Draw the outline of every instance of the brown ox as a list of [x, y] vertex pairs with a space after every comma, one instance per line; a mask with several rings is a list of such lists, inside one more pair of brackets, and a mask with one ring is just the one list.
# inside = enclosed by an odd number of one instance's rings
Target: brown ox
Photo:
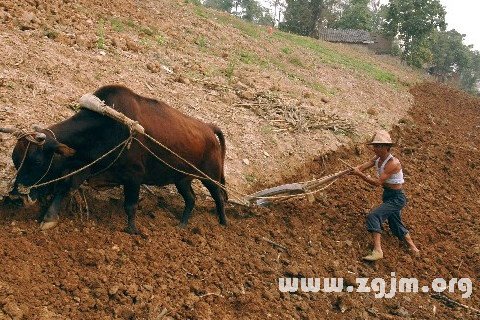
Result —
[[[186, 225], [195, 203], [195, 197], [191, 184], [193, 177], [188, 174], [200, 175], [190, 165], [143, 135], [135, 134], [136, 138], [171, 167], [158, 160], [137, 141], [133, 139], [128, 148], [119, 148], [97, 163], [67, 178], [53, 184], [31, 189], [29, 195], [33, 198], [53, 193], [53, 200], [41, 220], [43, 230], [53, 226], [58, 222], [61, 202], [70, 191], [79, 187], [86, 179], [96, 185], [124, 185], [124, 207], [128, 221], [127, 232], [136, 234], [135, 216], [141, 184], [161, 186], [173, 183], [184, 199], [185, 205], [180, 224]], [[20, 137], [14, 149], [12, 157], [18, 172], [13, 192], [17, 194], [19, 185], [27, 187], [57, 178], [84, 167], [102, 156], [129, 137], [130, 131], [125, 125], [105, 116], [83, 108], [71, 118], [30, 135]], [[224, 136], [219, 128], [188, 116], [162, 102], [141, 96], [122, 86], [113, 85], [100, 88], [93, 94], [107, 105], [138, 122], [145, 128], [145, 132], [205, 173], [213, 180], [223, 185], [225, 184], [224, 171], [225, 143]], [[220, 223], [226, 225], [224, 206], [227, 194], [217, 184], [206, 178], [201, 180], [214, 199]], [[172, 167], [186, 173], [181, 173]]]

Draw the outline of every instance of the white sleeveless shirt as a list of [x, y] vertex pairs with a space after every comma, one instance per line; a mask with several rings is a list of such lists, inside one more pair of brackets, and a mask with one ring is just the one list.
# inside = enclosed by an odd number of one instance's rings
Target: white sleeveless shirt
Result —
[[[385, 183], [392, 184], [402, 184], [404, 183], [403, 170], [401, 169], [400, 171], [391, 175], [385, 182]], [[384, 168], [386, 164], [393, 156], [392, 154], [389, 154], [385, 160], [383, 162], [379, 168], [379, 162], [380, 158], [375, 159], [375, 167], [377, 172], [377, 176], [380, 177], [380, 175], [384, 172]]]

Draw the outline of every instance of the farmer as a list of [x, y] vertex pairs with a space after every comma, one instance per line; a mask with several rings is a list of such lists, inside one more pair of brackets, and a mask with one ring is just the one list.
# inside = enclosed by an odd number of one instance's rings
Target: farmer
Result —
[[[374, 246], [373, 252], [362, 259], [369, 261], [375, 261], [383, 258], [383, 252], [381, 246], [381, 234], [383, 229], [382, 225], [385, 220], [388, 220], [390, 229], [395, 236], [409, 245], [410, 249], [415, 255], [419, 255], [419, 250], [415, 245], [408, 231], [402, 222], [401, 217], [401, 210], [405, 205], [407, 201], [402, 187], [404, 182], [402, 168], [399, 160], [391, 155], [390, 150], [393, 144], [388, 132], [381, 130], [374, 135], [372, 141], [368, 144], [373, 146], [373, 151], [376, 155], [371, 160], [359, 166], [353, 168], [352, 174], [358, 176], [368, 183], [374, 186], [383, 187], [382, 204], [371, 211], [367, 218], [366, 222], [367, 230], [372, 233]], [[363, 173], [368, 168], [375, 167], [377, 174], [377, 178], [373, 178]]]

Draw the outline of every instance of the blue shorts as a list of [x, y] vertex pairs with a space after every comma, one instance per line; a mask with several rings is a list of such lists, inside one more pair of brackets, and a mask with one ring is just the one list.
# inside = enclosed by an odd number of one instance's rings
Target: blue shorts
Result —
[[371, 211], [366, 220], [366, 225], [369, 232], [383, 233], [383, 222], [387, 219], [391, 232], [400, 239], [403, 239], [408, 232], [401, 219], [401, 210], [407, 204], [407, 200], [403, 190], [396, 190], [383, 187], [385, 188], [382, 197], [383, 203], [379, 206]]

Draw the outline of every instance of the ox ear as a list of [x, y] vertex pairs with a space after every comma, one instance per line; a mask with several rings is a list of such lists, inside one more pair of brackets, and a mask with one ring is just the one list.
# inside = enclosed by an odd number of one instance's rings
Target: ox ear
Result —
[[69, 157], [74, 155], [76, 151], [73, 149], [64, 144], [60, 143], [56, 146], [55, 151], [56, 153], [62, 155], [66, 157]]

